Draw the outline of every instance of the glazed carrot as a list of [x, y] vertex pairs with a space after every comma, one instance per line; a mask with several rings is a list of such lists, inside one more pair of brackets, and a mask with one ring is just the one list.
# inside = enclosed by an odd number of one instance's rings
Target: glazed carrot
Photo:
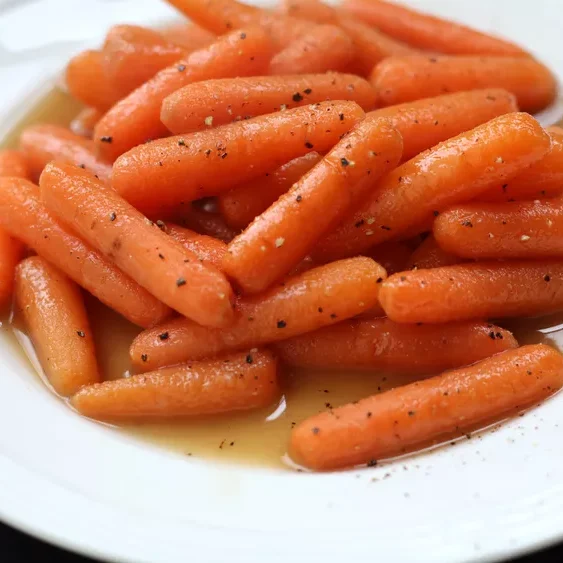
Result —
[[199, 209], [190, 204], [187, 209], [182, 211], [181, 215], [176, 222], [183, 226], [200, 234], [210, 236], [226, 243], [230, 242], [239, 232], [226, 225], [220, 214]]
[[117, 194], [80, 168], [60, 163], [49, 163], [40, 178], [41, 195], [47, 206], [63, 221], [71, 223], [73, 229], [92, 245], [114, 261], [116, 265], [163, 302], [184, 315], [206, 326], [225, 326], [233, 320], [233, 313], [231, 303], [232, 291], [225, 277], [215, 268], [202, 265], [197, 256], [169, 237]]
[[390, 57], [380, 62], [373, 70], [370, 79], [378, 93], [378, 103], [383, 106], [393, 105], [451, 92], [488, 88], [502, 88], [509, 91], [515, 95], [520, 109], [531, 113], [543, 109], [553, 102], [556, 95], [557, 86], [553, 75], [546, 67], [532, 58], [512, 57], [489, 57], [431, 56], [421, 55], [419, 56], [400, 56]]
[[518, 107], [514, 95], [502, 89], [486, 89], [444, 95], [432, 98], [428, 98], [375, 110], [370, 115], [387, 118], [401, 134], [404, 140], [403, 161], [410, 159], [439, 143], [484, 123], [502, 114], [518, 111]]
[[549, 397], [563, 385], [563, 358], [559, 352], [543, 343], [506, 351], [472, 365], [422, 381], [412, 383], [306, 419], [292, 431], [290, 451], [297, 461], [312, 469], [327, 470], [363, 463], [373, 464], [375, 460], [399, 455], [433, 441], [438, 442], [452, 435], [473, 430], [476, 426], [486, 424]]
[[90, 139], [92, 138], [95, 126], [104, 114], [95, 108], [85, 108], [71, 122], [69, 127], [71, 131], [77, 135]]
[[497, 203], [471, 203], [454, 207], [446, 211], [437, 218], [434, 224], [434, 235], [438, 243], [446, 252], [467, 258], [479, 259], [498, 258], [526, 258], [535, 259], [543, 257], [563, 257], [563, 202], [559, 199], [544, 201]]
[[42, 367], [50, 383], [59, 395], [70, 396], [86, 385], [90, 385], [100, 381], [94, 346], [94, 342], [82, 296], [79, 287], [59, 270], [39, 256], [33, 256], [20, 263], [16, 269], [15, 296], [16, 304], [30, 336]]
[[104, 184], [109, 180], [111, 173], [111, 166], [96, 156], [93, 142], [77, 135], [65, 127], [47, 124], [38, 124], [27, 127], [22, 133], [20, 139], [20, 148], [25, 154], [29, 164], [33, 179], [37, 180], [45, 166], [52, 160], [56, 160], [80, 166], [98, 177]]
[[319, 0], [282, 0], [279, 4], [278, 8], [279, 12], [294, 17], [314, 22], [320, 24], [336, 24], [338, 21], [337, 11], [332, 7]]
[[301, 156], [313, 149], [319, 152], [327, 151], [339, 140], [340, 136], [349, 130], [364, 117], [364, 113], [355, 102], [325, 102], [267, 115], [223, 126], [219, 129], [198, 132], [185, 136], [170, 137], [139, 146], [120, 157], [113, 166], [112, 184], [121, 195], [141, 211], [150, 214], [177, 207], [181, 203], [220, 193], [268, 172], [296, 157]]
[[328, 71], [346, 71], [355, 56], [355, 50], [351, 39], [340, 27], [332, 25], [319, 25], [313, 27], [308, 33], [296, 39], [273, 57], [268, 72], [273, 75], [288, 75], [312, 73], [320, 73]]
[[409, 323], [423, 322], [440, 323], [468, 319], [534, 316], [563, 310], [563, 263], [559, 260], [540, 260], [536, 261], [485, 262], [469, 263], [431, 269], [403, 272], [393, 275], [382, 285], [379, 300], [388, 317], [396, 322]]
[[388, 241], [371, 249], [367, 255], [385, 268], [388, 275], [405, 270], [405, 267], [412, 254], [412, 252], [409, 246], [403, 242]]
[[408, 229], [420, 224], [425, 226], [429, 216], [451, 205], [473, 199], [492, 187], [505, 182], [545, 155], [550, 150], [550, 139], [534, 118], [525, 113], [511, 113], [496, 118], [467, 132], [441, 143], [400, 166], [384, 178], [369, 201], [322, 242], [315, 254], [319, 260], [326, 260], [359, 253], [385, 240], [401, 237]]
[[133, 342], [130, 349], [131, 360], [136, 370], [145, 371], [168, 365], [214, 356], [225, 351], [246, 349], [266, 343], [274, 342], [318, 329], [352, 317], [376, 305], [380, 284], [386, 276], [384, 269], [368, 258], [358, 257], [311, 269], [286, 280], [284, 284], [273, 288], [259, 296], [240, 299], [238, 305], [238, 314], [234, 324], [223, 330], [206, 328], [186, 319], [178, 319], [164, 323], [155, 329], [142, 332]]
[[168, 41], [158, 32], [144, 27], [132, 25], [116, 25], [109, 29], [102, 49], [104, 70], [113, 87], [114, 91], [122, 98], [151, 78], [159, 71], [181, 59], [187, 53], [184, 49], [175, 44]]
[[442, 249], [437, 243], [433, 235], [429, 234], [425, 240], [416, 248], [402, 270], [438, 268], [438, 267], [454, 265], [463, 262], [463, 259], [458, 256], [449, 253]]
[[0, 150], [0, 177], [16, 177], [29, 179], [31, 175], [29, 163], [26, 156], [22, 151], [9, 149]]
[[171, 25], [161, 30], [161, 33], [166, 40], [179, 46], [188, 52], [205, 47], [212, 43], [216, 39], [216, 35], [197, 25], [190, 22], [189, 24], [184, 23]]
[[323, 74], [255, 77], [210, 80], [192, 84], [178, 90], [166, 98], [162, 105], [161, 120], [173, 134], [179, 134], [192, 132], [282, 110], [328, 100], [345, 100], [354, 101], [367, 112], [375, 107], [375, 93], [369, 83], [362, 78], [349, 74], [327, 73]]
[[384, 120], [369, 118], [361, 122], [345, 136], [323, 159], [263, 213], [241, 234], [230, 243], [223, 265], [224, 270], [245, 293], [257, 293], [262, 291], [283, 278], [313, 250], [317, 241], [343, 218], [349, 210], [356, 206], [370, 193], [378, 179], [397, 165], [402, 155], [402, 136]]
[[118, 101], [119, 97], [113, 89], [111, 82], [107, 78], [103, 65], [103, 56], [100, 51], [86, 50], [73, 57], [69, 62], [66, 69], [66, 84], [71, 95], [82, 102], [89, 107], [93, 107], [101, 111], [105, 111]]
[[533, 199], [556, 196], [563, 193], [563, 128], [554, 126], [546, 128], [551, 138], [551, 150], [541, 159], [509, 181], [499, 185], [478, 197], [480, 201], [505, 201]]
[[318, 163], [321, 157], [318, 153], [312, 152], [294, 159], [277, 169], [272, 173], [268, 173], [244, 185], [219, 196], [218, 203], [221, 214], [229, 226], [235, 229], [244, 229], [253, 221], [255, 217], [261, 214], [313, 167]]
[[22, 241], [109, 307], [115, 310], [133, 323], [146, 328], [161, 322], [171, 314], [170, 309], [164, 305], [122, 272], [103, 256], [64, 227], [60, 225], [40, 200], [37, 186], [23, 179], [7, 178], [0, 180], [0, 226], [7, 232]]
[[359, 0], [345, 0], [343, 4], [345, 10], [353, 14], [361, 20], [377, 28], [394, 38], [425, 50], [454, 54], [477, 54], [515, 56], [524, 55], [525, 51], [518, 46], [504, 39], [497, 38], [457, 23], [434, 16], [428, 15], [400, 5], [385, 1]]
[[385, 318], [364, 321], [347, 321], [277, 343], [274, 347], [276, 353], [287, 365], [327, 370], [378, 370], [392, 373], [429, 374], [468, 365], [508, 349], [517, 347], [518, 343], [509, 331], [487, 323], [468, 321], [435, 325], [411, 325], [399, 324]]
[[208, 79], [261, 74], [266, 70], [271, 56], [271, 46], [269, 38], [263, 30], [256, 28], [233, 32], [220, 38], [209, 46], [193, 52], [175, 64], [165, 68], [114, 106], [98, 123], [95, 130], [95, 141], [101, 155], [111, 161], [128, 150], [148, 140], [166, 136], [167, 130], [160, 120], [160, 111], [162, 102], [168, 95], [187, 84]]
[[280, 398], [280, 390], [277, 379], [277, 362], [269, 351], [254, 351], [249, 353], [241, 353], [202, 362], [198, 362], [166, 368], [144, 374], [105, 382], [84, 388], [72, 398], [71, 403], [80, 413], [91, 418], [105, 420], [129, 418], [134, 419], [168, 418], [207, 415], [266, 407]]

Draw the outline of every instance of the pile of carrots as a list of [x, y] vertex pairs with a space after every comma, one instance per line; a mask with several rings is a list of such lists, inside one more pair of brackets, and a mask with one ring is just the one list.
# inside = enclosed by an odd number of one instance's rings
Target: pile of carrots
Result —
[[[312, 416], [293, 428], [289, 452], [305, 467], [325, 471], [391, 457], [533, 405], [563, 386], [563, 356], [548, 345], [519, 346], [511, 332], [490, 323], [490, 319], [537, 316], [563, 310], [563, 129], [542, 127], [530, 114], [548, 106], [556, 97], [556, 82], [549, 70], [525, 50], [507, 41], [382, 0], [346, 0], [337, 8], [312, 0], [286, 0], [274, 11], [227, 0], [168, 0], [193, 22], [158, 31], [129, 25], [113, 26], [100, 50], [80, 53], [67, 64], [68, 91], [86, 106], [68, 129], [44, 123], [23, 130], [18, 149], [0, 152], [0, 302], [13, 304], [23, 319], [52, 388], [83, 416], [110, 421], [203, 415], [269, 406], [281, 398], [281, 366], [413, 373], [421, 380]], [[144, 329], [130, 346], [134, 376], [102, 382], [81, 288]]]

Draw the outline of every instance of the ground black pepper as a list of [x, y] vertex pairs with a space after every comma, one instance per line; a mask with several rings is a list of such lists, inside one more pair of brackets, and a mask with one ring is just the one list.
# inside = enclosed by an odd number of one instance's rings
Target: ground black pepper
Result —
[[295, 102], [299, 102], [303, 100], [303, 96], [298, 92], [292, 96], [293, 101]]
[[113, 139], [113, 137], [111, 136], [102, 136], [101, 138], [100, 136], [100, 141], [106, 143], [112, 143]]
[[277, 328], [285, 328], [287, 325], [286, 321], [282, 320], [278, 320], [280, 321], [277, 321]]
[[186, 280], [183, 278], [181, 277], [176, 280], [176, 284], [179, 288], [180, 287], [186, 284]]
[[77, 331], [77, 335], [82, 338], [86, 337], [85, 336], [85, 333], [82, 331]]

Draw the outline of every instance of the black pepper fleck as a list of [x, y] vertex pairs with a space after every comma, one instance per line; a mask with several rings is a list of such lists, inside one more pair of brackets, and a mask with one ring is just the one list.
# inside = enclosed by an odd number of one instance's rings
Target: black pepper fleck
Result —
[[86, 337], [85, 336], [85, 335], [84, 331], [77, 331], [77, 335], [82, 338]]
[[144, 362], [146, 362], [148, 359], [148, 355], [146, 354], [142, 354], [141, 356], [141, 360]]
[[117, 216], [115, 212], [111, 212], [110, 217], [109, 215], [110, 221], [115, 221], [115, 220]]
[[295, 102], [299, 102], [303, 100], [303, 96], [298, 92], [292, 96], [293, 101]]
[[113, 137], [111, 136], [102, 136], [101, 138], [100, 136], [100, 141], [106, 143], [112, 143], [113, 139]]
[[315, 146], [314, 145], [308, 141], [305, 142], [305, 147], [311, 149]]
[[278, 320], [280, 321], [277, 321], [277, 328], [285, 328], [287, 325], [286, 321], [282, 320]]
[[251, 364], [253, 363], [253, 358], [251, 354], [248, 354], [246, 357], [246, 363]]
[[320, 429], [317, 427], [313, 427], [312, 429], [312, 433], [316, 435], [319, 433]]
[[181, 277], [176, 280], [176, 284], [179, 288], [180, 287], [186, 284], [186, 280], [183, 278]]
[[345, 158], [341, 158], [341, 164], [344, 168], [345, 167], [349, 166], [350, 162]]
[[160, 334], [159, 335], [159, 339], [162, 340], [167, 340], [169, 338], [169, 334], [168, 332], [164, 332]]
[[310, 88], [306, 88], [303, 92], [308, 95], [309, 94], [311, 94], [312, 93], [312, 89]]
[[180, 72], [184, 72], [186, 70], [186, 66], [182, 64], [181, 64], [177, 66], [177, 70]]

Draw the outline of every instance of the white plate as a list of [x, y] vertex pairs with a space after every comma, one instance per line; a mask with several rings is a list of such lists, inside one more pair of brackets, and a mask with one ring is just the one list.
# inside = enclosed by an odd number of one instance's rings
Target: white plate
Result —
[[[490, 433], [456, 445], [387, 466], [358, 471], [317, 475], [226, 465], [185, 458], [133, 441], [77, 416], [45, 389], [21, 354], [16, 353], [5, 338], [0, 338], [0, 518], [16, 527], [70, 549], [111, 560], [139, 562], [174, 562], [178, 561], [268, 563], [299, 561], [330, 563], [379, 559], [383, 561], [489, 561], [526, 551], [563, 538], [563, 395], [558, 395], [540, 407]], [[91, 43], [110, 23], [129, 20], [144, 23], [155, 13], [159, 22], [173, 13], [156, 0], [118, 1], [9, 2], [13, 9], [3, 14], [0, 0], [0, 61], [4, 88], [1, 112], [17, 118], [34, 100], [15, 101], [37, 81], [37, 69], [52, 71], [81, 46], [82, 37]], [[563, 77], [563, 48], [560, 26], [561, 0], [418, 0], [414, 4], [505, 35], [529, 47]], [[54, 15], [67, 13], [64, 25]], [[58, 44], [43, 47], [55, 37]]]

